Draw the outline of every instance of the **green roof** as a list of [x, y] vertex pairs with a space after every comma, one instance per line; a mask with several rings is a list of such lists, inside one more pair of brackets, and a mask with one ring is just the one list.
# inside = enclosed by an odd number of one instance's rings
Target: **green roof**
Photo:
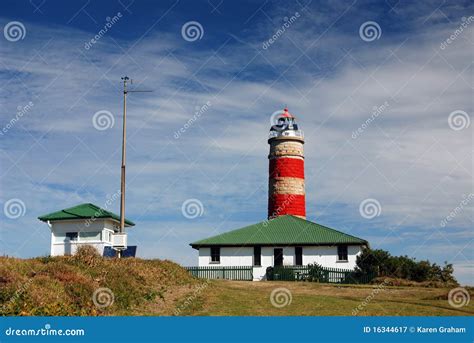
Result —
[[[113, 219], [120, 222], [120, 216], [99, 207], [93, 204], [89, 203], [84, 203], [76, 206], [40, 216], [38, 219], [42, 221], [57, 221], [64, 220], [81, 219], [104, 218], [108, 218]], [[136, 225], [132, 221], [125, 219], [125, 225], [132, 226]]]
[[301, 218], [289, 215], [284, 215], [268, 221], [265, 221], [238, 229], [205, 239], [194, 242], [190, 244], [193, 248], [198, 248], [202, 246], [243, 246], [266, 245], [322, 245], [345, 244], [368, 245], [366, 240], [329, 228]]

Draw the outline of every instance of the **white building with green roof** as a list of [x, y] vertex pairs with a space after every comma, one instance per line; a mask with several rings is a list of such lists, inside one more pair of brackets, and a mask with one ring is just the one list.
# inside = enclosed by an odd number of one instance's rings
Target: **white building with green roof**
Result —
[[[43, 215], [37, 218], [40, 220], [47, 223], [51, 231], [51, 256], [58, 256], [74, 254], [77, 248], [82, 245], [93, 245], [102, 255], [105, 247], [111, 247], [118, 244], [114, 240], [119, 229], [120, 223], [120, 217], [113, 213], [90, 203], [85, 203], [69, 208]], [[132, 221], [125, 219], [125, 226], [130, 227], [135, 225]]]
[[305, 141], [303, 133], [299, 128], [295, 117], [286, 110], [272, 114], [275, 125], [271, 127], [268, 142], [270, 146], [269, 161], [269, 175], [268, 220], [198, 241], [189, 244], [199, 251], [199, 267], [219, 266], [224, 267], [253, 267], [253, 280], [264, 280], [267, 267], [284, 266], [301, 266], [317, 263], [323, 267], [353, 270], [356, 265], [356, 258], [369, 243], [365, 240], [307, 220], [305, 206], [304, 157], [303, 146]]
[[301, 266], [316, 263], [326, 268], [355, 269], [357, 256], [368, 243], [366, 240], [338, 231], [292, 215], [283, 215], [272, 219], [191, 243], [192, 247], [199, 250], [199, 266], [220, 266], [224, 267], [245, 266], [253, 266], [253, 280], [261, 280], [265, 278], [267, 267], [282, 266]]

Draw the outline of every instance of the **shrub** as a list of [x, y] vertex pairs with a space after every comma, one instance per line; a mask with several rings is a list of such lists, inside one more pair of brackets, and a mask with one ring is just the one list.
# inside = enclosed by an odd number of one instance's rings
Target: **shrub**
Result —
[[73, 257], [75, 261], [81, 262], [89, 266], [94, 266], [98, 263], [97, 262], [101, 257], [101, 256], [96, 248], [90, 245], [82, 245], [77, 248], [76, 252]]
[[322, 266], [316, 263], [312, 264], [308, 264], [308, 275], [307, 277], [308, 281], [319, 282], [328, 282], [328, 276], [327, 272], [324, 271]]
[[294, 281], [295, 279], [295, 275], [293, 269], [289, 268], [286, 268], [282, 266], [277, 266], [273, 267], [267, 267], [266, 272], [267, 280], [271, 280], [269, 281], [275, 280]]
[[90, 245], [82, 245], [78, 247], [75, 254], [74, 253], [75, 256], [80, 258], [83, 257], [89, 257], [87, 256], [96, 257], [100, 257], [100, 255], [98, 251], [94, 246]]
[[397, 279], [403, 279], [417, 282], [436, 281], [448, 284], [458, 284], [453, 275], [453, 265], [445, 263], [444, 267], [441, 267], [435, 263], [431, 263], [427, 260], [417, 261], [413, 258], [406, 256], [391, 256], [389, 252], [379, 249], [373, 250], [369, 249], [366, 249], [357, 257], [356, 262], [357, 265], [356, 272], [364, 275], [377, 275], [380, 277], [389, 277]]
[[273, 269], [275, 268], [271, 267], [267, 267], [266, 270], [266, 279], [270, 281], [274, 280], [273, 279]]
[[389, 269], [391, 269], [390, 262], [391, 256], [387, 251], [381, 250], [376, 250], [364, 249], [364, 251], [358, 256], [356, 260], [357, 268], [363, 273], [373, 273], [382, 275], [386, 275]]

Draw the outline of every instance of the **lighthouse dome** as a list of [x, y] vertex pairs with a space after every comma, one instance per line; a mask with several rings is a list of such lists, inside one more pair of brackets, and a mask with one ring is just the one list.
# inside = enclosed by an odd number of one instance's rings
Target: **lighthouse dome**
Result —
[[276, 116], [276, 123], [271, 127], [269, 137], [270, 139], [280, 137], [292, 137], [303, 138], [303, 131], [299, 130], [298, 125], [296, 122], [296, 118], [289, 112], [287, 108], [282, 111], [275, 112]]

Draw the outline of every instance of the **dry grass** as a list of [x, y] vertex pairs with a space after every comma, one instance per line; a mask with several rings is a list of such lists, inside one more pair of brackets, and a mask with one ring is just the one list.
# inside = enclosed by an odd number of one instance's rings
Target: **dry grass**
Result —
[[[0, 315], [51, 315], [55, 316], [88, 315], [202, 315], [278, 316], [283, 315], [352, 315], [357, 307], [370, 298], [356, 314], [373, 316], [388, 315], [422, 315], [435, 316], [474, 315], [474, 303], [458, 309], [451, 307], [447, 300], [448, 288], [397, 287], [387, 286], [375, 293], [377, 285], [352, 286], [348, 285], [333, 285], [303, 282], [247, 282], [216, 280], [209, 282], [192, 278], [182, 267], [170, 261], [133, 259], [107, 259], [88, 252], [71, 257], [49, 257], [30, 259], [20, 259], [0, 257]], [[281, 308], [274, 307], [270, 301], [270, 292], [279, 287], [287, 288], [293, 297], [291, 303]], [[114, 294], [113, 305], [102, 308], [95, 306], [92, 298], [95, 290], [102, 287], [109, 288]]]
[[[474, 307], [473, 303], [458, 309], [450, 306], [447, 300], [448, 288], [395, 287], [385, 287], [376, 292], [377, 286], [367, 285], [362, 286], [338, 285], [298, 282], [251, 282], [221, 281], [215, 280], [211, 285], [200, 297], [196, 302], [194, 307], [189, 308], [185, 315], [222, 315], [265, 316], [290, 316], [294, 315], [313, 316], [350, 316], [355, 313], [360, 316], [441, 316], [474, 315]], [[281, 287], [288, 289], [291, 293], [292, 299], [290, 304], [281, 308], [274, 307], [270, 301], [271, 292], [275, 289]], [[371, 298], [361, 310], [353, 311], [369, 297]]]
[[[113, 315], [173, 314], [175, 304], [203, 282], [192, 278], [181, 266], [170, 261], [131, 259], [108, 259], [87, 254], [84, 256], [62, 257], [48, 257], [24, 260], [4, 257], [0, 257], [0, 315]], [[102, 287], [109, 288], [114, 294], [113, 305], [102, 308], [95, 306], [92, 297], [95, 290]]]

